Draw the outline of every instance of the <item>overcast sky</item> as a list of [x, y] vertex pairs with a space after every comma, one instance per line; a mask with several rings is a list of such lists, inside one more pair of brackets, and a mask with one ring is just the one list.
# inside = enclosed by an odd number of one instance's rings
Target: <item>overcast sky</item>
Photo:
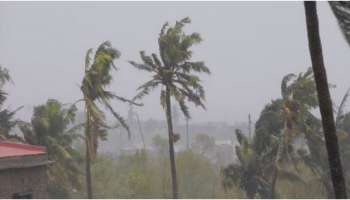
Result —
[[[148, 79], [149, 75], [135, 69], [128, 64], [128, 60], [139, 61], [139, 51], [144, 50], [149, 53], [157, 52], [157, 38], [162, 24], [168, 21], [172, 23], [188, 15], [193, 21], [186, 29], [187, 32], [199, 32], [205, 41], [194, 48], [194, 60], [204, 60], [213, 72], [211, 76], [203, 75], [203, 84], [207, 92], [207, 111], [190, 107], [194, 121], [224, 121], [231, 123], [238, 121], [246, 121], [249, 112], [255, 121], [264, 105], [272, 100], [280, 96], [280, 83], [283, 76], [289, 72], [298, 73], [306, 70], [310, 65], [306, 34], [304, 10], [302, 2], [171, 2], [22, 2], [0, 2], [0, 64], [10, 70], [14, 83], [6, 87], [9, 96], [6, 106], [13, 108], [24, 104], [25, 108], [18, 113], [18, 117], [25, 119], [30, 117], [33, 105], [44, 103], [48, 98], [55, 98], [65, 103], [72, 102], [82, 96], [79, 87], [83, 74], [85, 54], [88, 48], [94, 48], [103, 41], [110, 40], [114, 46], [122, 52], [122, 57], [116, 63], [120, 70], [114, 73], [114, 82], [109, 89], [123, 96], [130, 97], [135, 96], [137, 86]], [[341, 35], [332, 12], [326, 2], [318, 2], [321, 33], [327, 70], [330, 82], [336, 84], [337, 88], [332, 90], [333, 99], [338, 103], [350, 84], [350, 49]], [[142, 118], [152, 117], [158, 119], [165, 118], [159, 104], [159, 92], [156, 91], [144, 99], [145, 107], [138, 109]], [[114, 105], [122, 114], [126, 114], [126, 105], [118, 103]]]

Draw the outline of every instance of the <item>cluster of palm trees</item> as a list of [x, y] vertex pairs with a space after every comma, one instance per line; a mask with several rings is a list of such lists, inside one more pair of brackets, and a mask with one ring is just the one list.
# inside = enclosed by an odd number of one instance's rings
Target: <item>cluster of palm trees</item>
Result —
[[[112, 105], [112, 99], [137, 106], [143, 106], [137, 102], [157, 87], [161, 87], [160, 98], [160, 103], [164, 110], [168, 127], [169, 149], [172, 183], [173, 198], [179, 197], [176, 175], [174, 144], [176, 137], [173, 129], [172, 108], [172, 100], [176, 101], [187, 120], [191, 117], [187, 104], [189, 102], [204, 108], [205, 92], [199, 74], [210, 74], [209, 68], [201, 61], [192, 61], [192, 54], [191, 47], [201, 42], [201, 36], [197, 33], [186, 34], [183, 30], [184, 26], [190, 22], [190, 18], [185, 18], [170, 26], [167, 22], [162, 26], [158, 39], [159, 56], [154, 53], [147, 55], [144, 51], [140, 52], [141, 62], [129, 61], [131, 65], [140, 70], [150, 73], [152, 78], [138, 88], [138, 93], [134, 98], [128, 99], [117, 95], [106, 89], [112, 80], [111, 70], [116, 69], [115, 62], [122, 54], [108, 42], [101, 43], [96, 50], [90, 49], [86, 52], [84, 77], [81, 83], [82, 98], [77, 100], [73, 105], [68, 108], [56, 101], [50, 99], [45, 106], [36, 107], [34, 113], [31, 124], [22, 124], [21, 128], [25, 141], [35, 144], [48, 145], [50, 153], [62, 158], [66, 161], [56, 166], [57, 170], [63, 170], [67, 167], [74, 169], [74, 164], [68, 160], [75, 158], [70, 155], [75, 155], [74, 150], [69, 148], [75, 135], [68, 127], [72, 122], [76, 110], [75, 105], [81, 102], [85, 107], [85, 123], [77, 125], [73, 130], [84, 127], [84, 135], [80, 136], [85, 142], [86, 183], [88, 198], [93, 198], [91, 170], [91, 163], [96, 157], [99, 140], [106, 138], [107, 130], [113, 128], [121, 126], [130, 134], [129, 128], [124, 118], [115, 111]], [[261, 196], [270, 197], [275, 197], [274, 186], [278, 177], [288, 173], [283, 171], [281, 166], [283, 162], [294, 162], [292, 145], [290, 145], [290, 138], [301, 131], [307, 133], [310, 127], [300, 126], [300, 120], [307, 115], [309, 109], [319, 105], [330, 170], [329, 176], [332, 180], [335, 198], [346, 198], [346, 189], [340, 157], [336, 132], [336, 127], [323, 58], [315, 2], [304, 2], [312, 69], [304, 74], [300, 74], [294, 84], [288, 85], [289, 80], [295, 76], [291, 74], [285, 77], [282, 84], [282, 99], [275, 102], [268, 108], [282, 111], [269, 117], [279, 117], [276, 122], [280, 122], [283, 137], [275, 137], [279, 134], [274, 132], [273, 127], [261, 127], [257, 125], [255, 139], [251, 141], [238, 131], [237, 135], [240, 145], [237, 149], [237, 153], [242, 165], [250, 166], [237, 179], [255, 174], [256, 176], [243, 179], [248, 181], [247, 196], [253, 197], [258, 192]], [[350, 18], [350, 4], [346, 2], [331, 2], [330, 4], [337, 18], [345, 36], [349, 42]], [[2, 136], [10, 137], [9, 130], [16, 122], [12, 120], [14, 113], [5, 109], [0, 112], [0, 121], [5, 120], [0, 130]], [[6, 98], [1, 86], [11, 79], [6, 69], [0, 67], [0, 106]], [[107, 125], [105, 114], [102, 110], [101, 105], [117, 119], [117, 125]], [[233, 166], [227, 173], [233, 174], [237, 171], [242, 171], [242, 166]], [[262, 130], [272, 130], [268, 135], [257, 133]], [[257, 167], [257, 163], [265, 163], [266, 167]], [[60, 178], [70, 179], [74, 176], [74, 170], [72, 175]], [[271, 173], [271, 179], [264, 178], [267, 173]], [[314, 73], [314, 82], [310, 77]], [[259, 151], [248, 150], [261, 148]], [[305, 87], [311, 90], [305, 92]], [[81, 158], [77, 160], [85, 160]]]
[[[231, 165], [223, 171], [225, 176], [224, 185], [229, 188], [234, 183], [238, 184], [245, 190], [248, 197], [253, 198], [258, 193], [260, 197], [273, 198], [277, 195], [275, 189], [277, 178], [282, 174], [287, 175], [281, 166], [281, 161], [285, 160], [294, 164], [295, 162], [295, 152], [290, 142], [292, 137], [299, 133], [304, 133], [310, 154], [300, 151], [299, 154], [320, 178], [327, 191], [328, 197], [346, 198], [346, 186], [340, 156], [336, 125], [339, 120], [335, 121], [333, 113], [333, 106], [330, 95], [326, 72], [323, 59], [316, 6], [316, 2], [304, 2], [309, 47], [312, 64], [312, 69], [314, 73], [314, 80], [310, 79], [311, 69], [304, 74], [300, 74], [294, 84], [287, 86], [288, 81], [296, 75], [290, 74], [283, 78], [281, 87], [282, 91], [282, 99], [274, 101], [264, 109], [256, 125], [256, 134], [252, 142], [237, 130], [236, 134], [240, 145], [235, 149], [240, 163]], [[330, 5], [348, 42], [350, 41], [350, 6], [349, 2], [330, 2]], [[310, 109], [320, 106], [321, 122], [310, 113]], [[297, 174], [293, 174], [287, 173], [289, 179], [299, 180]], [[329, 178], [333, 181], [333, 189], [330, 185]], [[347, 93], [340, 107], [341, 108], [348, 95]], [[319, 129], [322, 124], [323, 130], [323, 136]], [[328, 156], [328, 165], [324, 160]], [[326, 144], [326, 150], [321, 148]], [[340, 111], [337, 116], [341, 116]], [[296, 172], [298, 170], [295, 164]], [[266, 122], [274, 122], [270, 124]]]
[[[309, 165], [311, 160], [314, 163], [319, 161], [319, 159], [312, 150], [324, 145], [324, 140], [320, 140], [316, 147], [309, 142], [309, 138], [322, 137], [321, 126], [321, 122], [310, 112], [318, 106], [315, 82], [312, 75], [312, 70], [310, 67], [305, 73], [295, 74], [288, 74], [283, 77], [281, 85], [281, 97], [266, 105], [256, 123], [255, 131], [255, 135], [249, 138], [237, 129], [236, 134], [239, 144], [236, 148], [236, 152], [239, 162], [231, 165], [223, 170], [225, 187], [232, 187], [232, 184], [239, 184], [249, 198], [253, 198], [257, 195], [264, 198], [278, 198], [278, 192], [276, 191], [277, 181], [285, 179], [293, 182], [305, 183], [303, 176], [300, 172], [300, 162], [304, 163], [313, 169], [313, 165]], [[295, 145], [295, 141], [300, 138], [306, 138], [307, 144], [310, 153], [306, 152]], [[327, 173], [327, 166], [320, 171]], [[315, 166], [319, 167], [318, 162]]]
[[[128, 62], [134, 67], [151, 73], [153, 78], [140, 86], [137, 95], [131, 100], [117, 95], [105, 89], [112, 82], [111, 70], [117, 70], [115, 62], [122, 54], [108, 42], [103, 42], [96, 50], [90, 49], [86, 52], [84, 76], [81, 85], [82, 98], [78, 100], [68, 108], [55, 100], [50, 100], [44, 105], [35, 107], [31, 123], [20, 122], [20, 128], [24, 136], [24, 140], [29, 143], [48, 146], [50, 155], [55, 155], [49, 159], [65, 161], [50, 169], [50, 173], [61, 171], [65, 168], [70, 169], [66, 176], [50, 176], [56, 191], [65, 192], [64, 187], [57, 189], [58, 182], [64, 179], [78, 180], [74, 178], [79, 174], [76, 169], [76, 162], [70, 162], [71, 159], [80, 160], [72, 148], [72, 142], [76, 137], [74, 131], [84, 127], [84, 135], [78, 135], [85, 143], [85, 171], [87, 198], [93, 198], [93, 182], [91, 174], [91, 163], [96, 157], [99, 140], [105, 140], [108, 129], [119, 127], [125, 128], [130, 135], [129, 127], [123, 117], [114, 110], [111, 100], [116, 100], [137, 106], [143, 105], [135, 102], [157, 87], [161, 86], [160, 101], [161, 105], [165, 111], [167, 121], [169, 137], [169, 148], [173, 197], [178, 199], [178, 192], [175, 160], [174, 143], [178, 138], [174, 133], [171, 106], [171, 98], [175, 99], [186, 118], [190, 118], [187, 102], [193, 103], [197, 106], [205, 107], [203, 101], [206, 96], [198, 73], [211, 73], [203, 61], [191, 61], [192, 54], [191, 47], [201, 42], [200, 34], [196, 33], [188, 34], [184, 33], [183, 29], [186, 24], [190, 23], [190, 19], [187, 17], [170, 26], [167, 22], [163, 25], [158, 39], [159, 51], [159, 56], [154, 53], [149, 56], [142, 51], [140, 53], [142, 63], [132, 61]], [[77, 103], [83, 103], [85, 107], [85, 123], [67, 129], [74, 121]], [[118, 123], [114, 125], [107, 124], [106, 118], [101, 106], [112, 114]], [[9, 80], [9, 74], [5, 70], [2, 77], [4, 81]], [[69, 182], [73, 185], [80, 185], [72, 181], [62, 181]]]

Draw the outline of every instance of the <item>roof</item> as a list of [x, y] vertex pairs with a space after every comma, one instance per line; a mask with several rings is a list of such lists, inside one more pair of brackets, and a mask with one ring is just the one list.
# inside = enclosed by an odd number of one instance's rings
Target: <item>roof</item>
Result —
[[45, 154], [46, 152], [46, 148], [42, 146], [38, 146], [26, 144], [9, 142], [5, 141], [0, 141], [0, 158], [10, 157], [23, 156], [32, 155]]

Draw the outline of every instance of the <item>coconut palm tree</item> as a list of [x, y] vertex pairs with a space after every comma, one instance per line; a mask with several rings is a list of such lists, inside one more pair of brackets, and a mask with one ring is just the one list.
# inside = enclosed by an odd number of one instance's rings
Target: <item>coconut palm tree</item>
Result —
[[297, 74], [290, 73], [283, 77], [281, 84], [281, 98], [273, 101], [264, 108], [256, 124], [256, 134], [253, 139], [254, 141], [252, 144], [256, 152], [266, 152], [273, 145], [271, 137], [276, 138], [278, 142], [276, 148], [276, 153], [272, 158], [273, 165], [271, 165], [272, 173], [270, 173], [272, 177], [269, 197], [272, 198], [276, 197], [276, 193], [275, 189], [277, 181], [280, 177], [280, 174], [285, 173], [286, 167], [291, 164], [294, 166], [294, 171], [299, 172], [297, 165], [299, 160], [293, 145], [295, 139], [301, 137], [303, 132], [304, 116], [309, 113], [310, 109], [314, 108], [318, 105], [315, 88], [315, 84], [312, 75], [312, 71], [310, 67], [306, 72]]
[[[316, 6], [316, 2], [304, 2], [308, 38], [310, 55], [315, 79], [319, 103], [320, 110], [324, 132], [325, 140], [328, 156], [328, 158], [333, 186], [334, 190], [334, 194], [336, 198], [346, 198], [346, 186], [341, 163], [338, 144], [338, 139], [337, 139], [335, 122], [333, 114], [332, 102], [329, 90], [326, 72], [323, 60], [322, 48], [319, 30], [317, 11]], [[344, 18], [336, 15], [338, 19]], [[340, 23], [343, 20], [339, 20]], [[347, 33], [349, 32], [343, 31]]]
[[46, 103], [35, 107], [33, 115], [31, 119], [31, 123], [20, 122], [19, 127], [23, 134], [25, 142], [34, 145], [41, 145], [47, 147], [49, 159], [55, 162], [54, 164], [49, 166], [48, 171], [48, 188], [49, 196], [53, 198], [68, 198], [71, 190], [75, 188], [80, 188], [80, 184], [78, 175], [81, 174], [78, 165], [81, 159], [78, 152], [73, 147], [73, 142], [79, 138], [77, 130], [83, 126], [81, 124], [73, 126], [76, 111], [76, 107], [72, 107], [66, 108], [63, 104], [58, 101], [50, 98]]
[[174, 26], [170, 26], [166, 22], [161, 29], [158, 41], [160, 58], [154, 53], [150, 56], [146, 55], [144, 51], [140, 52], [142, 63], [131, 61], [129, 63], [138, 69], [146, 71], [152, 74], [152, 79], [148, 81], [138, 88], [139, 92], [136, 96], [135, 99], [141, 98], [157, 87], [161, 86], [160, 100], [161, 106], [165, 109], [167, 125], [168, 125], [169, 145], [169, 151], [171, 167], [172, 183], [173, 198], [178, 198], [178, 192], [176, 174], [174, 146], [175, 137], [173, 127], [171, 105], [171, 97], [174, 97], [176, 101], [179, 105], [185, 117], [189, 118], [190, 116], [186, 101], [192, 102], [197, 106], [205, 108], [203, 101], [205, 97], [205, 93], [198, 75], [197, 75], [192, 72], [210, 74], [208, 67], [201, 61], [196, 62], [191, 60], [192, 54], [191, 47], [196, 44], [199, 44], [202, 40], [198, 33], [186, 34], [183, 31], [183, 27], [190, 22], [190, 18], [187, 17], [179, 21], [178, 20]]
[[136, 105], [141, 105], [120, 96], [118, 96], [111, 92], [104, 89], [112, 82], [112, 77], [111, 72], [112, 68], [117, 69], [114, 64], [114, 60], [120, 58], [120, 53], [117, 49], [113, 48], [110, 42], [106, 41], [99, 45], [92, 59], [91, 56], [94, 50], [90, 49], [86, 52], [85, 63], [85, 71], [81, 86], [81, 90], [83, 94], [83, 99], [78, 100], [77, 102], [84, 102], [85, 106], [86, 119], [85, 120], [85, 129], [86, 159], [86, 181], [88, 198], [93, 198], [91, 171], [91, 162], [96, 156], [98, 146], [98, 142], [100, 139], [104, 140], [107, 136], [107, 130], [114, 127], [107, 124], [104, 112], [101, 110], [100, 105], [103, 105], [117, 120], [119, 125], [127, 130], [128, 134], [130, 134], [129, 129], [123, 117], [115, 111], [110, 102], [110, 100], [114, 99]]

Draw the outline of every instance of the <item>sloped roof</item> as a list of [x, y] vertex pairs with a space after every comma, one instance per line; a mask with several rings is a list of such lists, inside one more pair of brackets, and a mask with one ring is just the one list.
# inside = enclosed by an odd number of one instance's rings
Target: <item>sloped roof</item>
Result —
[[47, 156], [46, 148], [42, 146], [38, 146], [20, 143], [16, 143], [2, 140], [0, 140], [0, 170], [10, 169], [23, 168], [42, 166], [47, 165], [51, 163], [48, 159], [48, 154]]
[[45, 154], [46, 152], [46, 148], [42, 146], [38, 146], [20, 143], [16, 143], [4, 141], [0, 141], [0, 158], [10, 157], [21, 156], [32, 155]]

